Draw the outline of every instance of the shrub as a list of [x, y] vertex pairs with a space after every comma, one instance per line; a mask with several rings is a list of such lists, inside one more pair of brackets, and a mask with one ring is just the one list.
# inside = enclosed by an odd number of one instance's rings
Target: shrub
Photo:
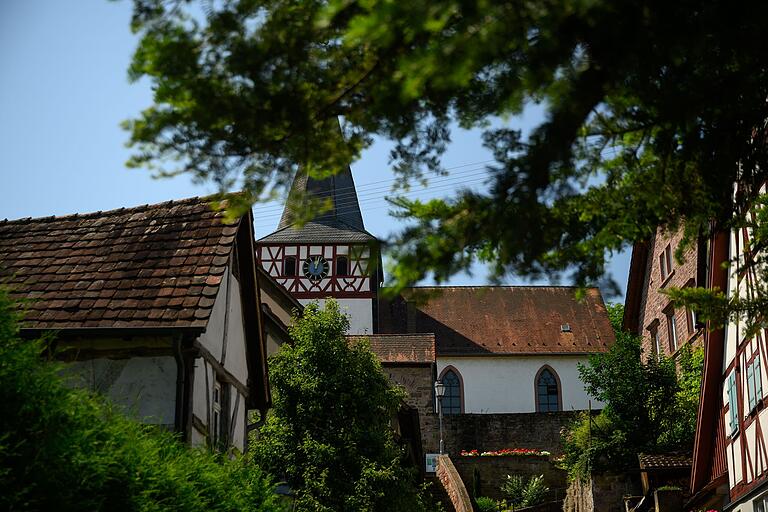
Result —
[[498, 510], [496, 501], [490, 498], [481, 496], [481, 497], [476, 498], [476, 507], [478, 512], [495, 512]]
[[105, 400], [84, 391], [66, 388], [58, 373], [62, 366], [42, 359], [47, 340], [28, 341], [20, 339], [18, 323], [20, 316], [5, 290], [0, 289], [0, 510], [32, 510], [205, 511], [214, 509], [225, 511], [267, 511], [280, 510], [270, 482], [256, 466], [241, 459], [228, 460], [200, 450], [191, 449], [180, 443], [173, 434], [133, 422], [111, 408]]
[[535, 476], [528, 479], [521, 475], [508, 475], [506, 481], [502, 484], [501, 489], [507, 499], [505, 505], [509, 505], [513, 508], [518, 507], [533, 506], [544, 502], [549, 492], [549, 487], [545, 485], [543, 475]]

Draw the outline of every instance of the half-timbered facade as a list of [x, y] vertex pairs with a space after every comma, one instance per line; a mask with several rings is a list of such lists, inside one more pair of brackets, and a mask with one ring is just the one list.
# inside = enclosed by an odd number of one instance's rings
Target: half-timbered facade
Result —
[[[768, 428], [768, 410], [765, 406], [764, 397], [768, 388], [766, 340], [767, 329], [750, 330], [746, 319], [738, 319], [726, 325], [723, 367], [722, 403], [721, 416], [726, 435], [725, 446], [729, 477], [730, 497], [734, 505], [731, 509], [739, 512], [764, 511], [768, 505], [768, 453], [765, 433]], [[747, 299], [755, 299], [758, 275], [753, 260], [755, 256], [750, 227], [742, 227], [731, 231], [729, 246], [730, 262], [727, 289], [729, 295]]]
[[276, 231], [258, 240], [257, 253], [262, 268], [302, 304], [331, 297], [337, 300], [350, 317], [350, 334], [374, 333], [376, 320], [375, 309], [377, 292], [382, 279], [378, 240], [365, 230], [351, 172], [348, 168], [339, 174], [323, 179], [313, 179], [302, 173], [297, 174], [289, 197], [302, 197], [308, 195], [330, 203], [330, 207], [305, 224], [297, 223], [289, 200]]

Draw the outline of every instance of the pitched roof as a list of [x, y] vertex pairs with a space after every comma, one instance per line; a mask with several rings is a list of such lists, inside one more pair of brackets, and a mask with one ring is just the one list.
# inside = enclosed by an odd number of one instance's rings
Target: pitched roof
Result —
[[224, 226], [220, 214], [213, 212], [206, 198], [193, 198], [159, 204], [69, 216], [0, 221], [0, 280], [8, 285], [16, 297], [29, 299], [24, 327], [36, 329], [115, 328], [205, 328], [241, 221]]
[[597, 288], [588, 288], [582, 301], [576, 298], [577, 289], [569, 287], [481, 286], [464, 287], [424, 287], [407, 289], [393, 300], [382, 299], [379, 308], [379, 332], [390, 333], [431, 332], [435, 334], [437, 355], [492, 355], [550, 353], [579, 354], [605, 352], [615, 339], [600, 292]]
[[348, 340], [367, 339], [373, 351], [379, 358], [382, 363], [409, 363], [430, 364], [435, 362], [435, 334], [381, 334], [348, 336]]
[[322, 179], [312, 178], [304, 170], [297, 173], [289, 193], [289, 198], [308, 196], [320, 200], [330, 200], [331, 205], [329, 209], [301, 226], [296, 223], [291, 201], [286, 202], [282, 216], [276, 231], [260, 239], [259, 242], [305, 242], [309, 241], [326, 242], [364, 242], [376, 240], [365, 228], [351, 171], [348, 167], [336, 174]]
[[690, 455], [684, 454], [639, 454], [638, 456], [640, 469], [647, 470], [682, 469], [690, 469], [692, 465], [692, 460]]

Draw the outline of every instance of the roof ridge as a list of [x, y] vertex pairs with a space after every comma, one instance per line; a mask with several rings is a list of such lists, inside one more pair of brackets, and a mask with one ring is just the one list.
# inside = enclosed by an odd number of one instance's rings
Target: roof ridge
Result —
[[212, 194], [207, 196], [196, 196], [187, 198], [172, 200], [151, 204], [146, 204], [130, 207], [122, 207], [109, 210], [101, 210], [93, 212], [67, 214], [58, 216], [54, 215], [37, 217], [29, 217], [14, 219], [4, 219], [0, 220], [0, 226], [11, 224], [33, 222], [46, 222], [93, 218], [128, 213], [141, 212], [160, 207], [169, 208], [173, 206], [197, 203], [208, 202], [217, 196], [217, 194]]

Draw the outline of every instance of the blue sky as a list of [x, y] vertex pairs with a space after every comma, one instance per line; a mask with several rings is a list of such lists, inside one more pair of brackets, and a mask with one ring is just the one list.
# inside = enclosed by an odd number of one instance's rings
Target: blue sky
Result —
[[[136, 41], [129, 28], [132, 3], [128, 1], [84, 0], [69, 2], [58, 0], [0, 1], [0, 170], [4, 191], [0, 205], [0, 218], [33, 217], [112, 209], [206, 194], [216, 191], [212, 185], [195, 185], [186, 177], [160, 180], [152, 179], [148, 171], [124, 167], [130, 152], [124, 145], [128, 135], [118, 126], [121, 121], [133, 116], [151, 104], [151, 91], [147, 82], [128, 84], [126, 69]], [[387, 145], [379, 142], [352, 166], [367, 228], [382, 239], [397, 230], [399, 221], [388, 216], [384, 197], [393, 174], [389, 171]], [[423, 198], [448, 195], [459, 186], [482, 187], [484, 175], [483, 165], [490, 157], [476, 132], [461, 132], [456, 135], [443, 161], [445, 166], [454, 169], [451, 177], [434, 180], [427, 191], [417, 186], [409, 196]], [[277, 223], [281, 208], [278, 203], [254, 207], [257, 237], [269, 233]], [[610, 271], [621, 286], [625, 286], [629, 257], [628, 251], [613, 258]], [[451, 281], [457, 285], [485, 283], [484, 267], [477, 266], [473, 276], [461, 275]], [[522, 119], [509, 122], [513, 126], [525, 129], [540, 121], [540, 112], [534, 109]], [[524, 284], [523, 280], [510, 276], [506, 281], [511, 284]]]

